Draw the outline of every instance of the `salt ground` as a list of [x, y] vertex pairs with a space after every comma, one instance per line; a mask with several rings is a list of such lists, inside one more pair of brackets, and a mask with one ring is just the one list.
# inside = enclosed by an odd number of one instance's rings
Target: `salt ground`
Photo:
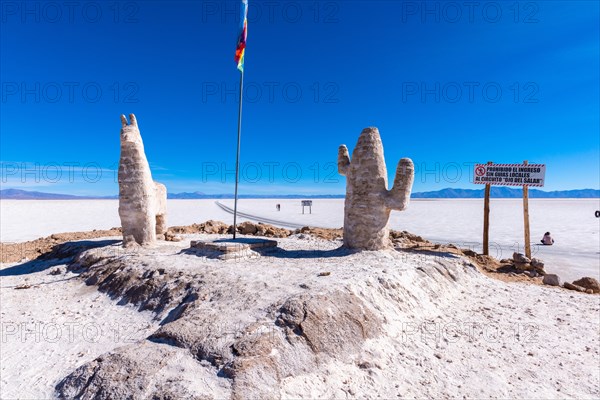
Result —
[[[0, 301], [1, 329], [0, 356], [0, 399], [45, 399], [53, 397], [53, 388], [57, 381], [83, 363], [113, 349], [143, 338], [156, 329], [158, 323], [150, 312], [138, 312], [133, 306], [120, 306], [106, 295], [76, 279], [76, 274], [49, 275], [50, 268], [39, 272], [27, 273], [27, 267], [16, 267], [6, 263], [0, 271]], [[26, 289], [14, 289], [21, 285], [32, 286]]]
[[[481, 274], [466, 260], [455, 257], [437, 257], [395, 251], [348, 253], [336, 251], [342, 242], [302, 237], [279, 239], [280, 250], [257, 259], [226, 262], [183, 252], [190, 240], [215, 238], [207, 235], [186, 235], [184, 243], [161, 242], [157, 248], [141, 251], [130, 261], [147, 269], [159, 266], [201, 274], [205, 287], [218, 291], [217, 302], [199, 301], [200, 313], [214, 314], [214, 323], [234, 325], [264, 320], [269, 303], [280, 304], [283, 298], [301, 293], [334, 293], [341, 290], [359, 297], [382, 320], [382, 334], [365, 341], [362, 350], [348, 359], [326, 359], [309, 371], [282, 378], [280, 388], [281, 398], [397, 398], [542, 398], [546, 399], [575, 398], [591, 399], [600, 397], [600, 336], [600, 297], [548, 287], [496, 281]], [[0, 293], [3, 328], [10, 323], [96, 324], [109, 334], [99, 336], [90, 329], [89, 336], [99, 340], [95, 343], [87, 342], [82, 331], [75, 330], [75, 340], [44, 340], [31, 342], [32, 336], [7, 335], [2, 344], [2, 384], [0, 397], [50, 398], [58, 380], [76, 367], [120, 346], [126, 338], [146, 344], [145, 349], [159, 346], [144, 339], [158, 326], [148, 313], [139, 313], [129, 306], [123, 306], [96, 291], [95, 286], [87, 287], [71, 273], [56, 276], [48, 275], [49, 269], [29, 273], [14, 265], [3, 265]], [[178, 381], [189, 390], [225, 398], [231, 389], [210, 365], [200, 363], [181, 348], [176, 364], [187, 366], [178, 374]], [[114, 324], [139, 329], [127, 331], [115, 341]], [[174, 377], [170, 362], [159, 375]], [[33, 287], [16, 291], [15, 286], [26, 282]], [[319, 277], [321, 271], [331, 272], [329, 276]]]
[[[530, 219], [533, 255], [546, 261], [546, 270], [570, 281], [586, 276], [600, 278], [600, 220], [593, 215], [600, 207], [600, 199], [530, 199]], [[118, 200], [71, 200], [67, 201], [1, 200], [0, 205], [0, 242], [26, 241], [60, 232], [106, 229], [120, 225], [118, 214]], [[431, 200], [419, 199], [413, 200], [405, 212], [392, 212], [390, 222], [391, 229], [406, 230], [435, 242], [450, 243], [480, 251], [482, 234], [483, 199], [453, 199]], [[309, 225], [317, 227], [338, 228], [343, 225], [343, 199], [316, 199], [313, 203], [312, 214], [302, 214], [300, 200], [272, 199], [240, 199], [239, 210], [253, 216], [299, 226]], [[523, 251], [523, 230], [522, 201], [518, 199], [492, 199], [490, 222], [490, 254], [498, 259], [511, 257], [514, 251]], [[168, 200], [168, 225], [187, 225], [212, 219], [232, 223], [232, 216], [217, 205], [214, 200]], [[553, 246], [542, 246], [537, 244], [546, 231], [551, 231], [557, 243]], [[219, 200], [226, 206], [233, 207], [233, 200]], [[275, 204], [281, 204], [281, 212], [275, 210]], [[239, 221], [258, 219], [240, 217]]]

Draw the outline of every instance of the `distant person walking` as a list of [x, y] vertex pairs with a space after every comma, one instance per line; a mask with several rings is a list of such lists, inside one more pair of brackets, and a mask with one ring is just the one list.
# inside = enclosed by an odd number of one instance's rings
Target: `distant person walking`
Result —
[[546, 232], [544, 235], [543, 239], [541, 241], [542, 244], [545, 245], [552, 245], [554, 244], [554, 240], [551, 236], [550, 232]]
[[281, 210], [281, 205], [279, 204], [276, 205], [276, 210], [279, 211]]

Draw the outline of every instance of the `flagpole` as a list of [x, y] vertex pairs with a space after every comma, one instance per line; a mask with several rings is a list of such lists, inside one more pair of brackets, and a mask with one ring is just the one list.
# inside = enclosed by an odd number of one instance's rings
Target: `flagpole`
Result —
[[240, 155], [241, 133], [242, 110], [243, 92], [243, 84], [244, 72], [242, 68], [240, 78], [240, 91], [239, 100], [238, 123], [237, 150], [236, 163], [235, 184], [234, 207], [233, 237], [233, 239], [236, 239], [237, 215], [238, 189], [239, 177], [239, 163]]

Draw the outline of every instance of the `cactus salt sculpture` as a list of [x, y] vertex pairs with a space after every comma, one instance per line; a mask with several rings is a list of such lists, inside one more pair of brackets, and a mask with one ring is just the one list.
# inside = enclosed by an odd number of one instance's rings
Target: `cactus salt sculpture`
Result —
[[121, 221], [124, 244], [134, 241], [141, 245], [148, 245], [156, 242], [156, 234], [163, 235], [166, 231], [166, 190], [165, 186], [152, 180], [151, 172], [145, 154], [142, 140], [135, 116], [131, 113], [129, 125], [125, 116], [121, 116], [122, 127], [120, 136], [121, 146], [121, 154], [118, 174], [119, 190], [119, 213]]
[[345, 202], [344, 229], [343, 238], [346, 248], [365, 250], [377, 250], [387, 248], [389, 244], [389, 235], [388, 222], [390, 211], [395, 210], [402, 211], [408, 206], [414, 177], [414, 169], [413, 162], [408, 158], [401, 159], [397, 167], [393, 188], [387, 191], [387, 172], [384, 157], [382, 143], [378, 129], [372, 127], [363, 129], [350, 160], [348, 150], [345, 145], [340, 145], [338, 153], [338, 172], [347, 177], [347, 186]]

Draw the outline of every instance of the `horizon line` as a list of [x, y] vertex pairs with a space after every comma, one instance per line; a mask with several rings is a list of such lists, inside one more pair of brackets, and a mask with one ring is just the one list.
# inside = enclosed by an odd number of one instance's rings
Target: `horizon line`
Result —
[[[345, 194], [333, 193], [318, 194], [314, 193], [310, 194], [302, 193], [272, 194], [248, 193], [250, 194], [239, 194], [240, 197], [282, 198], [287, 197], [333, 197], [342, 198], [346, 196]], [[79, 197], [85, 199], [118, 199], [119, 194], [103, 195], [91, 195], [67, 193], [57, 193], [34, 190], [30, 190], [10, 188], [0, 189], [0, 192], [12, 190], [27, 193], [37, 193], [47, 195], [64, 196]], [[222, 198], [225, 196], [235, 197], [233, 193], [217, 193], [189, 192], [184, 191], [182, 192], [167, 192], [167, 196], [172, 195], [192, 195], [203, 196], [207, 198]], [[479, 189], [465, 188], [457, 188], [447, 187], [442, 189], [412, 192], [410, 196], [441, 192], [447, 190], [470, 191], [484, 191], [483, 187]], [[533, 191], [547, 193], [587, 191], [593, 191], [600, 192], [599, 189], [588, 188], [576, 189], [552, 190], [548, 191], [537, 188], [531, 188], [528, 190]], [[505, 188], [511, 190], [522, 190], [522, 187], [496, 186], [492, 185], [492, 188]], [[597, 196], [589, 198], [595, 198], [600, 197], [600, 193]]]

